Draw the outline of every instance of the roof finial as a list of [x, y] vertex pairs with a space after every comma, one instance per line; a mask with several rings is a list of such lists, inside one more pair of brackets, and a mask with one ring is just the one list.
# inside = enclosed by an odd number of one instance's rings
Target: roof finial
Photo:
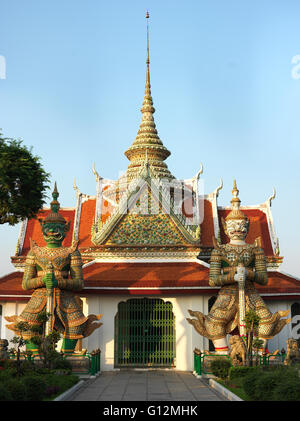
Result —
[[54, 189], [52, 193], [52, 197], [53, 199], [51, 203], [50, 204], [52, 212], [56, 212], [57, 213], [60, 207], [60, 205], [57, 199], [59, 195], [57, 188], [57, 184], [55, 180], [54, 187]]
[[50, 204], [51, 212], [43, 219], [39, 219], [40, 223], [43, 225], [47, 223], [61, 223], [66, 224], [66, 220], [63, 217], [59, 212], [60, 206], [60, 204], [57, 199], [59, 195], [56, 182], [55, 181], [54, 188], [54, 189], [52, 193], [52, 197], [53, 199]]
[[239, 192], [236, 181], [235, 179], [234, 182], [232, 193], [233, 196], [231, 202], [231, 209], [232, 209], [225, 219], [227, 221], [231, 219], [248, 220], [248, 219], [244, 213], [240, 210], [240, 204], [241, 202], [238, 196]]
[[52, 195], [53, 193], [57, 194], [58, 197], [59, 194], [57, 189], [57, 185], [56, 180], [54, 184], [54, 189]]
[[148, 9], [146, 14], [147, 24], [147, 58], [146, 62], [147, 66], [146, 83], [146, 84], [150, 85], [150, 75], [149, 66], [150, 62], [149, 57], [149, 31], [148, 24], [149, 14]]
[[237, 184], [235, 179], [234, 182], [232, 193], [233, 196], [231, 202], [233, 211], [234, 210], [239, 210], [241, 201], [240, 200], [238, 197], [239, 191], [237, 187]]
[[142, 119], [138, 133], [133, 143], [125, 153], [126, 157], [131, 161], [128, 167], [127, 175], [128, 179], [139, 177], [138, 176], [142, 163], [141, 156], [146, 157], [146, 149], [151, 150], [151, 154], [148, 158], [154, 172], [160, 176], [169, 179], [174, 178], [163, 161], [170, 155], [170, 151], [164, 146], [158, 135], [153, 115], [155, 111], [152, 98], [150, 81], [149, 58], [149, 29], [148, 24], [149, 14], [148, 9], [146, 14], [147, 24], [147, 57], [146, 64], [147, 64], [145, 88], [143, 105], [141, 109], [142, 115]]
[[234, 198], [238, 198], [237, 197], [239, 193], [239, 190], [237, 188], [236, 179], [234, 179], [234, 184], [232, 192]]

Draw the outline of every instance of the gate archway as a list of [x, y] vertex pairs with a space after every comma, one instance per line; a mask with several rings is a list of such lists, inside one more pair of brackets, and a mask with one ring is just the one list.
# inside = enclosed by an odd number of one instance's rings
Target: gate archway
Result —
[[130, 299], [125, 302], [120, 302], [118, 306], [118, 311], [115, 317], [115, 357], [114, 359], [115, 367], [175, 367], [176, 348], [175, 319], [172, 304], [157, 298], [138, 298], [136, 299]]

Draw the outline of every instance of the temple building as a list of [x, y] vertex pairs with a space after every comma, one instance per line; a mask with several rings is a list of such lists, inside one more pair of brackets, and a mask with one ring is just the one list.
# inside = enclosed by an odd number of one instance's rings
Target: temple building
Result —
[[[206, 315], [215, 301], [219, 288], [209, 286], [209, 263], [214, 239], [223, 244], [228, 242], [221, 221], [230, 211], [230, 206], [224, 208], [218, 204], [218, 198], [224, 183], [208, 194], [199, 194], [203, 168], [191, 179], [179, 180], [171, 173], [165, 161], [171, 154], [160, 139], [154, 120], [154, 109], [151, 93], [149, 63], [149, 37], [147, 24], [147, 50], [145, 94], [141, 110], [142, 119], [136, 138], [125, 153], [129, 161], [128, 170], [117, 180], [107, 180], [101, 177], [93, 166], [96, 184], [95, 195], [83, 194], [74, 183], [75, 196], [73, 208], [61, 207], [60, 214], [71, 224], [63, 245], [69, 247], [77, 239], [83, 261], [84, 289], [77, 294], [81, 298], [84, 313], [104, 314], [101, 320], [103, 326], [83, 341], [82, 347], [90, 350], [101, 348], [101, 366], [104, 371], [122, 368], [159, 367], [181, 370], [193, 370], [193, 348], [213, 349], [209, 340], [199, 335], [187, 321], [188, 309], [197, 309]], [[283, 259], [280, 255], [271, 209], [275, 193], [260, 205], [243, 205], [239, 208], [251, 221], [246, 243], [256, 243], [265, 251], [268, 273], [268, 285], [256, 285], [257, 290], [272, 312], [279, 310], [290, 310], [292, 316], [300, 313], [300, 280], [279, 270]], [[21, 314], [32, 293], [21, 288], [26, 256], [30, 249], [31, 239], [41, 246], [45, 245], [38, 219], [23, 220], [15, 254], [11, 259], [16, 270], [0, 279], [0, 304], [2, 308], [0, 331], [1, 338], [10, 339], [14, 334], [6, 328], [5, 316]], [[286, 348], [286, 340], [291, 337], [291, 323], [267, 344], [269, 351]], [[50, 209], [43, 209], [38, 216], [43, 218], [49, 214]]]

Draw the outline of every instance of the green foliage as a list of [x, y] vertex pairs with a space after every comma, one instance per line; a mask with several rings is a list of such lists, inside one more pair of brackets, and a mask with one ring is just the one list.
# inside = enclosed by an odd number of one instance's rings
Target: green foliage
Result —
[[45, 323], [50, 319], [48, 318], [52, 315], [51, 314], [46, 312], [47, 311], [43, 311], [39, 313], [37, 317], [37, 321], [40, 323]]
[[16, 345], [17, 359], [16, 370], [17, 368], [17, 374], [19, 377], [22, 373], [21, 372], [21, 363], [20, 358], [21, 348], [26, 345], [27, 341], [23, 338], [23, 334], [28, 331], [30, 330], [30, 325], [26, 322], [18, 322], [16, 325], [16, 329], [20, 332], [20, 336], [15, 336], [9, 341], [13, 344]]
[[46, 395], [47, 382], [44, 380], [42, 376], [32, 375], [31, 376], [27, 376], [22, 379], [22, 382], [26, 390], [26, 400], [29, 401], [41, 401]]
[[20, 335], [18, 336], [14, 336], [10, 341], [13, 345], [17, 345], [17, 350], [26, 344], [26, 340], [24, 340], [23, 335], [26, 332], [30, 330], [30, 325], [26, 322], [19, 322], [15, 325], [16, 329], [20, 332]]
[[[4, 369], [0, 371], [0, 383], [1, 383], [12, 377], [15, 377], [17, 374], [17, 369], [12, 364], [8, 364], [6, 363]], [[14, 362], [15, 364], [15, 361], [12, 361], [8, 360], [9, 363]]]
[[253, 341], [253, 345], [252, 345], [254, 350], [258, 352], [259, 349], [262, 348], [264, 342], [263, 341], [263, 340], [256, 338]]
[[16, 378], [11, 378], [6, 382], [6, 386], [12, 397], [12, 400], [17, 401], [25, 401], [27, 396], [26, 395], [26, 389], [25, 389], [23, 384]]
[[11, 394], [4, 384], [0, 383], [0, 401], [12, 401], [13, 399]]
[[256, 356], [255, 360], [255, 364], [258, 365], [259, 363], [259, 349], [261, 349], [263, 347], [264, 341], [258, 338], [256, 338], [253, 340], [252, 347], [255, 352]]
[[64, 369], [72, 371], [72, 367], [69, 361], [66, 361], [63, 357], [63, 355], [58, 352], [54, 350], [48, 350], [47, 355], [46, 353], [47, 362], [48, 366], [52, 369]]
[[23, 333], [24, 332], [28, 331], [29, 329], [30, 331], [30, 327], [29, 323], [20, 321], [20, 322], [17, 323], [15, 327], [16, 327], [16, 329]]
[[245, 321], [245, 327], [247, 332], [252, 332], [250, 331], [256, 330], [259, 325], [260, 321], [260, 318], [258, 314], [253, 310], [250, 310], [246, 312], [246, 313], [244, 321]]
[[7, 375], [11, 377], [17, 375], [22, 376], [33, 371], [35, 369], [33, 361], [22, 360], [18, 362], [17, 360], [7, 360], [5, 364], [5, 369], [0, 372], [0, 378], [2, 378], [2, 376], [7, 376]]
[[[280, 400], [294, 400], [293, 398], [298, 395], [300, 388], [300, 380], [298, 376], [297, 370], [283, 366], [282, 367], [270, 368], [262, 370], [263, 369], [254, 369], [253, 371], [246, 375], [243, 381], [243, 388], [249, 398], [254, 401], [266, 401], [279, 400], [280, 395], [279, 390], [286, 390], [286, 397], [283, 393]], [[295, 392], [293, 392], [293, 387], [295, 388]]]
[[22, 141], [6, 138], [0, 133], [0, 224], [6, 223], [13, 225], [27, 218], [33, 218], [44, 205], [46, 196], [44, 192], [48, 188], [49, 174], [45, 172], [40, 162], [40, 158], [32, 154], [32, 150], [23, 145]]
[[[52, 374], [52, 375], [47, 376], [47, 383], [48, 395], [52, 389], [54, 395], [56, 395], [62, 393], [66, 390], [67, 390], [73, 386], [77, 383], [79, 379], [78, 376], [70, 374], [71, 375], [56, 375]], [[55, 385], [56, 387], [56, 391], [54, 391]]]
[[57, 359], [56, 357], [56, 359], [53, 365], [53, 368], [59, 370], [68, 370], [66, 371], [72, 372], [72, 366], [71, 362], [64, 358], [63, 357], [60, 353]]
[[281, 383], [280, 382], [274, 391], [272, 396], [273, 400], [278, 401], [300, 401], [300, 379], [298, 378], [290, 378], [285, 381], [286, 382]]
[[231, 367], [229, 371], [229, 376], [230, 380], [233, 380], [239, 378], [243, 378], [249, 374], [250, 373], [256, 370], [257, 372], [257, 368], [255, 367], [239, 366], [235, 366], [237, 367]]
[[45, 368], [39, 367], [34, 367], [31, 363], [29, 366], [28, 361], [22, 361], [27, 366], [23, 373], [23, 377], [18, 377], [15, 366], [17, 361], [9, 361], [9, 364], [2, 370], [0, 370], [0, 401], [39, 401], [47, 399], [52, 399], [59, 394], [64, 392], [78, 382], [78, 376], [70, 374], [66, 370], [61, 374], [56, 374], [55, 371]]
[[211, 370], [212, 372], [215, 376], [224, 380], [228, 378], [229, 370], [231, 366], [230, 360], [222, 358], [223, 359], [219, 358], [214, 360], [211, 362]]
[[262, 373], [257, 373], [254, 371], [249, 373], [248, 373], [245, 377], [242, 383], [243, 388], [247, 395], [251, 400], [259, 400], [259, 396], [260, 397], [257, 393], [256, 389], [256, 385], [260, 375], [262, 375]]
[[257, 400], [261, 400], [268, 401], [272, 400], [272, 396], [274, 391], [280, 384], [283, 380], [282, 374], [281, 374], [279, 370], [275, 372], [270, 371], [270, 372], [263, 373], [262, 375], [258, 377], [255, 386], [255, 395], [257, 396]]
[[[253, 339], [255, 335], [256, 337], [260, 321], [260, 317], [259, 316], [254, 310], [250, 309], [250, 310], [246, 312], [244, 321], [247, 334], [246, 337], [246, 362], [248, 366], [252, 366]], [[257, 346], [258, 342], [256, 342]]]
[[39, 335], [34, 335], [36, 336], [32, 336], [30, 339], [30, 342], [38, 347], [40, 347], [42, 343], [42, 337]]
[[[42, 333], [43, 329], [42, 326], [37, 325], [30, 329], [38, 334], [30, 338], [30, 342], [36, 345], [38, 349], [39, 356], [43, 364], [44, 368], [50, 368], [48, 369], [54, 368], [56, 363], [62, 356], [55, 350], [56, 345], [60, 338], [60, 333], [54, 330], [48, 335], [44, 336]], [[44, 324], [49, 320], [50, 314], [44, 311], [38, 315], [38, 322]]]

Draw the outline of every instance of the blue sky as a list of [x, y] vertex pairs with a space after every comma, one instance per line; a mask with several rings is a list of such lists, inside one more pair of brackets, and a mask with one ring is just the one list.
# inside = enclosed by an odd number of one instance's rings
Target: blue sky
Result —
[[[0, 3], [0, 55], [6, 60], [6, 79], [0, 79], [0, 125], [5, 136], [23, 139], [41, 159], [45, 169], [58, 184], [61, 206], [75, 206], [75, 193], [72, 186], [74, 177], [81, 192], [95, 195], [95, 179], [91, 169], [93, 161], [102, 176], [115, 180], [127, 167], [128, 161], [123, 154], [135, 138], [141, 119], [140, 109], [144, 95], [146, 47], [146, 9], [150, 11], [150, 65], [152, 94], [156, 110], [155, 120], [160, 138], [172, 153], [166, 162], [176, 178], [191, 178], [203, 162], [205, 193], [215, 190], [222, 176], [225, 184], [219, 198], [220, 205], [229, 205], [233, 180], [237, 179], [242, 205], [253, 205], [264, 202], [271, 194], [274, 186], [278, 192], [272, 208], [281, 254], [286, 257], [281, 269], [300, 277], [299, 258], [299, 187], [300, 79], [293, 77], [293, 57], [300, 55], [300, 3], [296, 0], [279, 1], [275, 0], [252, 1], [224, 0], [148, 1], [55, 0], [49, 1], [15, 0]], [[0, 226], [0, 275], [11, 272], [10, 256], [14, 253], [19, 227]]]

